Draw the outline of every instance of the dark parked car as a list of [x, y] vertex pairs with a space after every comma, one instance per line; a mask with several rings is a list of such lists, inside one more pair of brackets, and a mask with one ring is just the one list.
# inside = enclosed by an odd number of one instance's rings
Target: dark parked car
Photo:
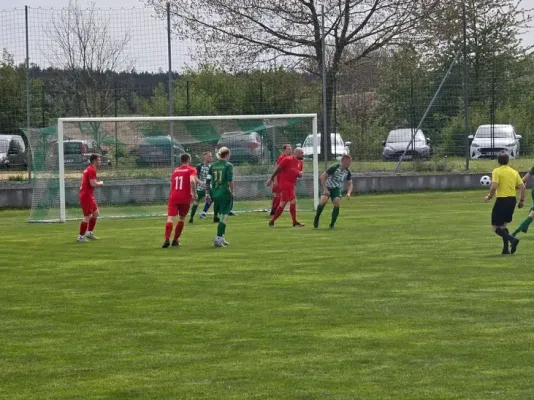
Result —
[[95, 143], [85, 140], [64, 140], [64, 162], [65, 168], [85, 169], [89, 164], [89, 159], [91, 154], [99, 154], [101, 158], [101, 167], [105, 167], [111, 164], [104, 152], [98, 149]]
[[162, 166], [179, 165], [179, 161], [181, 154], [185, 153], [184, 148], [178, 144], [174, 142], [170, 136], [152, 136], [150, 137], [145, 137], [140, 143], [137, 148], [136, 155], [136, 162], [138, 165], [151, 166]]
[[228, 147], [231, 151], [231, 163], [246, 163], [259, 164], [268, 163], [270, 160], [270, 152], [267, 146], [263, 141], [261, 135], [256, 132], [225, 132], [220, 138], [216, 146], [216, 151], [222, 147]]
[[18, 135], [0, 135], [0, 168], [7, 169], [27, 169], [27, 165], [28, 147], [23, 138]]
[[422, 130], [408, 129], [398, 129], [390, 131], [388, 137], [383, 143], [384, 148], [382, 155], [384, 160], [398, 160], [403, 154], [406, 151], [404, 158], [409, 160], [414, 159], [426, 159], [430, 158], [431, 154], [430, 139], [425, 136]]

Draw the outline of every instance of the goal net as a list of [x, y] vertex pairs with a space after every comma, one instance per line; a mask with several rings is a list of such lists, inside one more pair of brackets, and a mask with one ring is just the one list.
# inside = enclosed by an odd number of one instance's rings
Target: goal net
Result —
[[81, 218], [78, 196], [82, 173], [88, 164], [89, 156], [94, 153], [101, 155], [101, 166], [97, 173], [104, 186], [94, 190], [102, 218], [165, 216], [170, 176], [174, 168], [179, 165], [180, 155], [186, 152], [192, 155], [192, 166], [202, 163], [205, 152], [212, 152], [214, 162], [218, 148], [225, 146], [231, 149], [231, 161], [234, 167], [235, 194], [233, 212], [270, 211], [272, 190], [264, 184], [272, 172], [284, 144], [309, 144], [305, 149], [304, 176], [296, 183], [300, 210], [314, 209], [318, 201], [317, 118], [315, 114], [288, 115], [177, 117], [66, 118], [58, 120], [58, 126], [27, 130], [32, 150], [33, 192], [30, 222], [53, 222]]

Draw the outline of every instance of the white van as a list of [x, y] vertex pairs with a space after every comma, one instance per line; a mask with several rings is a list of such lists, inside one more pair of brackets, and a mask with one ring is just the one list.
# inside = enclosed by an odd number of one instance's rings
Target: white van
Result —
[[[338, 133], [331, 133], [331, 154], [333, 154], [337, 160], [340, 160], [343, 155], [350, 155], [350, 151], [349, 147], [351, 144], [351, 142], [344, 142], [340, 134]], [[313, 156], [313, 135], [308, 135], [305, 140], [303, 144], [297, 144], [296, 147], [302, 147], [304, 152], [304, 159], [311, 159]], [[321, 148], [322, 134], [318, 132], [318, 146], [317, 151], [320, 156], [321, 153]]]

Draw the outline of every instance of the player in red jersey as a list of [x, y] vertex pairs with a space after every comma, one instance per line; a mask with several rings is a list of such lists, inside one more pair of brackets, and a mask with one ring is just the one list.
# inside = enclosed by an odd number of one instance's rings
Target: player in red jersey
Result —
[[[276, 179], [272, 184], [272, 201], [271, 216], [274, 215], [280, 203], [280, 192], [277, 181]], [[290, 144], [285, 144], [282, 148], [282, 154], [277, 158], [276, 165], [278, 166], [282, 160], [286, 157], [291, 156], [292, 152], [292, 148]], [[269, 183], [270, 185], [270, 180]]]
[[77, 241], [80, 242], [84, 242], [88, 239], [97, 239], [93, 232], [96, 224], [99, 213], [98, 206], [94, 197], [94, 188], [104, 185], [102, 181], [97, 181], [97, 176], [96, 172], [100, 164], [100, 156], [92, 153], [89, 159], [90, 165], [84, 170], [80, 186], [79, 200], [83, 213], [83, 219], [80, 225], [79, 235]]
[[270, 222], [269, 221], [269, 226], [274, 226], [274, 223], [283, 212], [287, 203], [290, 203], [290, 211], [294, 227], [301, 227], [305, 226], [296, 220], [296, 197], [295, 188], [296, 182], [301, 173], [299, 169], [299, 161], [303, 159], [303, 150], [300, 148], [296, 148], [293, 156], [288, 156], [283, 159], [277, 167], [270, 179], [271, 184], [277, 176], [278, 178], [278, 185], [280, 192], [280, 204], [277, 209]]
[[196, 184], [197, 170], [190, 165], [191, 157], [188, 153], [183, 153], [180, 158], [181, 165], [175, 169], [171, 176], [170, 185], [170, 190], [168, 202], [168, 215], [165, 227], [165, 241], [162, 248], [166, 248], [171, 245], [170, 238], [176, 217], [179, 216], [179, 220], [176, 226], [172, 246], [179, 246], [179, 239], [184, 227], [184, 222], [190, 207], [191, 201], [197, 199], [197, 189]]

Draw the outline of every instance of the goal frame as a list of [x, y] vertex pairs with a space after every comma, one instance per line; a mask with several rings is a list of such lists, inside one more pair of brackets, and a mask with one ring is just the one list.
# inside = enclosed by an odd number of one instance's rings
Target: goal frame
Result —
[[81, 117], [58, 118], [57, 138], [59, 171], [59, 190], [60, 222], [66, 222], [65, 166], [64, 163], [64, 123], [93, 122], [162, 122], [185, 121], [227, 120], [268, 119], [280, 119], [299, 118], [310, 119], [312, 122], [312, 134], [313, 154], [312, 163], [313, 185], [313, 207], [315, 211], [319, 203], [319, 184], [318, 143], [318, 117], [316, 113], [310, 113], [306, 114], [275, 114], [253, 115], [236, 115], [202, 116], [171, 116], [149, 117]]

